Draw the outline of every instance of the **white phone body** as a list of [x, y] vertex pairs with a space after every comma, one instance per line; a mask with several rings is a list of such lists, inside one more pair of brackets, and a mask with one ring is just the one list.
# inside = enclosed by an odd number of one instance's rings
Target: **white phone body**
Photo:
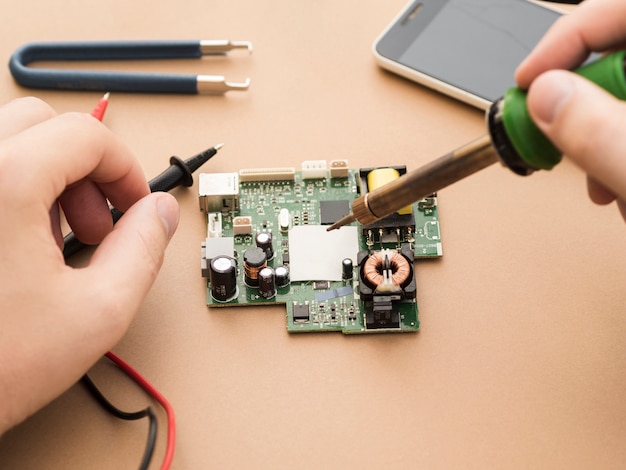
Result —
[[411, 0], [377, 39], [373, 47], [374, 55], [379, 65], [385, 69], [480, 109], [486, 109], [510, 87], [515, 86], [514, 71], [547, 30], [562, 15], [558, 11], [526, 0]]

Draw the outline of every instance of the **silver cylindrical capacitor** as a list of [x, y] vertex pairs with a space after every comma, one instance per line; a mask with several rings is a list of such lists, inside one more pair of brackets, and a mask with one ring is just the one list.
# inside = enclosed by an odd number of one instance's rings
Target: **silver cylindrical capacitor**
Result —
[[352, 279], [353, 275], [353, 263], [351, 259], [349, 258], [345, 258], [342, 262], [342, 279], [346, 280], [351, 279]]
[[257, 246], [265, 251], [267, 259], [269, 260], [273, 258], [274, 254], [272, 242], [272, 236], [270, 232], [260, 232], [256, 234], [255, 240]]
[[267, 299], [274, 297], [276, 293], [275, 272], [273, 268], [269, 267], [265, 267], [259, 271], [259, 294], [263, 297]]
[[224, 256], [217, 256], [212, 259], [210, 263], [210, 268], [209, 277], [211, 289], [211, 297], [217, 301], [224, 302], [231, 300], [237, 296], [237, 278], [236, 261], [232, 257]]
[[282, 287], [287, 286], [290, 282], [289, 269], [285, 266], [280, 266], [275, 269], [275, 281], [277, 287]]
[[265, 251], [257, 246], [246, 250], [243, 255], [244, 263], [244, 280], [247, 285], [251, 287], [259, 287], [259, 271], [267, 265], [267, 259]]
[[279, 226], [281, 232], [288, 232], [290, 225], [290, 219], [291, 219], [289, 211], [287, 208], [282, 208], [279, 212], [278, 218]]

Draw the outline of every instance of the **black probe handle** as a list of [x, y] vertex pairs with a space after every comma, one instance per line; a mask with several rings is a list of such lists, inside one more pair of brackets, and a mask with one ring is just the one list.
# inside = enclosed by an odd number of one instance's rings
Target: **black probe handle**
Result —
[[[161, 191], [166, 192], [176, 187], [182, 183], [182, 178], [187, 176], [178, 164], [172, 164], [169, 168], [153, 179], [149, 181], [150, 192], [156, 192]], [[65, 260], [89, 245], [81, 243], [73, 232], [64, 237], [64, 243], [63, 254]], [[116, 208], [112, 206], [110, 208], [113, 224], [117, 223], [124, 213]], [[171, 161], [176, 158], [186, 170], [191, 178], [191, 173], [182, 160], [177, 157], [172, 157]]]
[[[217, 148], [213, 147], [185, 161], [175, 156], [170, 157], [170, 167], [159, 175], [148, 182], [149, 187], [151, 192], [167, 192], [176, 187], [182, 185], [188, 187], [192, 186], [193, 182], [192, 172], [197, 169], [210, 158], [217, 153]], [[64, 259], [67, 259], [84, 248], [88, 246], [77, 239], [73, 232], [64, 237], [64, 244], [63, 253]], [[123, 212], [111, 206], [111, 213], [114, 225], [122, 217]]]
[[184, 161], [174, 155], [170, 159], [170, 167], [148, 182], [151, 192], [167, 192], [176, 187], [182, 185], [188, 187], [193, 184], [193, 180], [192, 173]]

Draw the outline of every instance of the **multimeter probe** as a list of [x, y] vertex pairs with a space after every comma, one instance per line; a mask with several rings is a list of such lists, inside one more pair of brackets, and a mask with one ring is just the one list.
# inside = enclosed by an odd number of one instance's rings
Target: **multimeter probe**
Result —
[[[370, 224], [387, 216], [414, 202], [422, 199], [443, 188], [499, 161], [517, 174], [525, 176], [539, 170], [550, 170], [561, 161], [562, 154], [540, 131], [530, 117], [526, 103], [526, 92], [516, 87], [507, 90], [503, 97], [494, 102], [486, 113], [487, 134], [429, 163], [355, 199], [352, 204], [351, 213], [335, 222], [327, 230], [333, 230], [356, 221], [362, 224]], [[621, 51], [584, 66], [574, 72], [595, 83], [622, 100], [626, 100], [625, 51]]]

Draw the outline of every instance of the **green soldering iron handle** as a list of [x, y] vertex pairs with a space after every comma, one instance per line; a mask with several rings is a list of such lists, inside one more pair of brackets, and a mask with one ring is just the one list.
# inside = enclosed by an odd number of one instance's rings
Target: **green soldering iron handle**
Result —
[[[545, 136], [537, 127], [532, 120], [529, 114], [526, 102], [526, 92], [516, 86], [507, 90], [502, 98], [494, 103], [487, 114], [488, 125], [492, 140], [503, 162], [518, 174], [526, 175], [540, 169], [549, 170], [561, 161], [562, 153]], [[579, 68], [575, 72], [598, 85], [621, 100], [626, 100], [625, 50], [606, 56], [596, 61]]]

